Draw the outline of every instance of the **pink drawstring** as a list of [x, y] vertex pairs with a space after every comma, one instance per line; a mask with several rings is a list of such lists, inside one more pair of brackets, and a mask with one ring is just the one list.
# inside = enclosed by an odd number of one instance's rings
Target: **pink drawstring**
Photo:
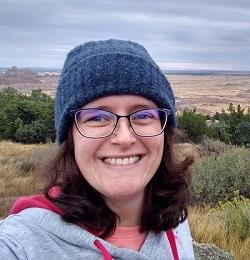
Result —
[[175, 260], [179, 260], [179, 258], [177, 248], [174, 234], [172, 229], [168, 230], [166, 233], [170, 244], [170, 248], [171, 247], [174, 259]]
[[94, 243], [96, 247], [100, 250], [102, 255], [103, 255], [103, 260], [112, 260], [112, 257], [108, 251], [101, 243], [99, 240], [95, 240]]

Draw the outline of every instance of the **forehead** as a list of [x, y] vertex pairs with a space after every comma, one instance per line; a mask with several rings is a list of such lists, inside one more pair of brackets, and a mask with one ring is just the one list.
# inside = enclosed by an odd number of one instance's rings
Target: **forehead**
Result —
[[113, 110], [119, 108], [135, 109], [136, 108], [140, 109], [141, 108], [156, 108], [157, 106], [154, 102], [144, 97], [135, 95], [114, 95], [110, 96], [106, 96], [95, 100], [82, 107], [83, 108], [105, 108], [111, 110]]

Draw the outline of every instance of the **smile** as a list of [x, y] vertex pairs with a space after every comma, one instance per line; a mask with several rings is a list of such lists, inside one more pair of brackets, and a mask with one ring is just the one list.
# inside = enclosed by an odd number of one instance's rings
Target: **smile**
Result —
[[103, 161], [108, 164], [113, 165], [130, 165], [136, 163], [138, 160], [139, 162], [140, 157], [138, 156], [131, 156], [133, 157], [119, 158], [105, 158]]

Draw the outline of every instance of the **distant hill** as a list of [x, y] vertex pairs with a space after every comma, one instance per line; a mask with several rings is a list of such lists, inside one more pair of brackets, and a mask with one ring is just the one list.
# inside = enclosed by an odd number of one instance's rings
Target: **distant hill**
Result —
[[32, 70], [24, 68], [18, 68], [14, 66], [12, 68], [8, 69], [4, 72], [0, 74], [0, 84], [9, 84], [28, 83], [40, 83], [39, 74], [36, 72], [35, 72]]
[[[33, 71], [34, 72], [40, 73], [41, 72], [61, 72], [61, 69], [59, 68], [50, 68], [34, 67], [26, 67], [24, 68], [18, 68], [21, 69], [28, 69]], [[11, 68], [7, 67], [0, 67], [0, 73], [3, 73], [9, 70]], [[17, 68], [16, 66], [12, 66], [12, 68]]]

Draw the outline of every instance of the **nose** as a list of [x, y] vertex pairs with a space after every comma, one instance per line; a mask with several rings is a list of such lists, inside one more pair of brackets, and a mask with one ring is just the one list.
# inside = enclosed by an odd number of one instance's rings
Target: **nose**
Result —
[[127, 118], [120, 118], [114, 131], [112, 135], [111, 136], [111, 142], [114, 144], [118, 144], [124, 146], [128, 146], [136, 142], [137, 139], [136, 138], [135, 134], [131, 128], [131, 127]]

